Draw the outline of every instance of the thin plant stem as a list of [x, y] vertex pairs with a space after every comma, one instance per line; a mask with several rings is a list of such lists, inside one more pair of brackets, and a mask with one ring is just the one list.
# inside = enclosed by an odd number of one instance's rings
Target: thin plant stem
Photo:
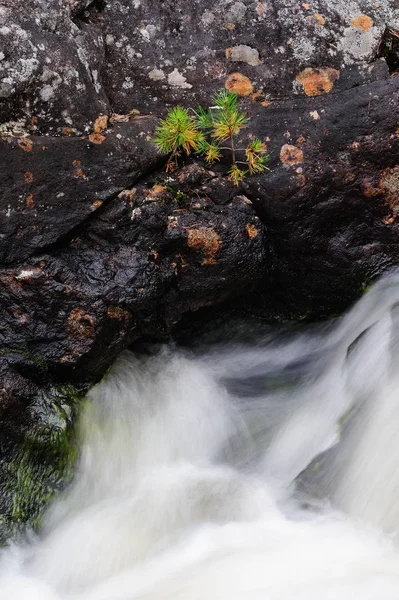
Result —
[[234, 144], [233, 133], [231, 129], [230, 130], [230, 138], [231, 144], [232, 158], [232, 162], [234, 166], [236, 163], [235, 147]]

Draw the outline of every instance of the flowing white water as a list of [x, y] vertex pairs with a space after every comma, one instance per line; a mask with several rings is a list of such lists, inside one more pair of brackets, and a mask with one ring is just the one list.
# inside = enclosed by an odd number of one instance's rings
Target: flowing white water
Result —
[[[399, 600], [399, 368], [399, 314], [399, 277], [391, 277], [381, 282], [336, 325], [293, 334], [259, 331], [251, 342], [214, 344], [205, 351], [192, 353], [166, 349], [154, 357], [138, 357], [125, 352], [105, 381], [91, 391], [81, 422], [81, 457], [74, 484], [51, 506], [39, 537], [24, 547], [12, 546], [0, 555], [0, 598], [6, 600], [132, 600], [137, 599], [228, 600]], [[301, 476], [301, 487], [317, 488], [318, 501], [295, 492], [294, 481], [315, 457], [319, 457]]]

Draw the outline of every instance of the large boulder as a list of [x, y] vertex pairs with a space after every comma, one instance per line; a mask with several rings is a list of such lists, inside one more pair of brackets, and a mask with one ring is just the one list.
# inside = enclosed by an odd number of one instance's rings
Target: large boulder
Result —
[[[44, 501], [63, 478], [61, 470], [48, 465], [39, 478], [36, 466], [49, 439], [56, 439], [55, 455], [60, 465], [70, 465], [58, 452], [68, 438], [76, 395], [101, 377], [119, 352], [136, 340], [166, 340], [176, 335], [183, 317], [187, 331], [188, 316], [251, 305], [273, 318], [322, 317], [344, 309], [377, 276], [398, 263], [399, 117], [399, 43], [399, 11], [390, 0], [353, 0], [349, 2], [232, 0], [166, 0], [156, 3], [145, 0], [0, 0], [0, 305], [2, 319], [0, 361], [0, 476], [25, 483], [16, 497], [10, 484], [1, 510], [10, 522], [27, 520], [33, 503], [22, 501], [40, 479]], [[250, 121], [241, 142], [256, 134], [267, 144], [270, 170], [235, 187], [226, 178], [229, 155], [211, 171], [195, 159], [182, 161], [180, 169], [171, 175], [164, 174], [165, 157], [159, 155], [152, 141], [155, 125], [171, 105], [211, 105], [214, 91], [225, 87], [237, 93]], [[32, 456], [31, 431], [37, 431]], [[14, 469], [16, 455], [24, 473]]]

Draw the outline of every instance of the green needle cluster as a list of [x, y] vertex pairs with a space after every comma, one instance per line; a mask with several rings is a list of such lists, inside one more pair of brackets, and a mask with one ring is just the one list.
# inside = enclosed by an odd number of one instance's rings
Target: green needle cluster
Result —
[[213, 104], [208, 110], [200, 106], [196, 111], [179, 106], [172, 108], [165, 119], [161, 120], [156, 130], [154, 141], [159, 151], [165, 154], [170, 154], [166, 169], [171, 172], [175, 167], [178, 159], [182, 152], [188, 155], [193, 152], [201, 156], [209, 166], [220, 160], [222, 155], [222, 150], [228, 150], [231, 155], [231, 165], [228, 171], [229, 176], [236, 186], [248, 175], [254, 175], [268, 169], [267, 164], [269, 158], [266, 152], [265, 144], [258, 138], [252, 138], [249, 144], [244, 148], [237, 147], [235, 142], [238, 135], [248, 124], [248, 119], [243, 112], [239, 112], [237, 95], [224, 89], [217, 92], [212, 99]]

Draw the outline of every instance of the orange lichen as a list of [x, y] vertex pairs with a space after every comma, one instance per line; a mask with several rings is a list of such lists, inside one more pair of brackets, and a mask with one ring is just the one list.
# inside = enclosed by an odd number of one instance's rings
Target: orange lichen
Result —
[[77, 160], [74, 160], [72, 163], [73, 167], [80, 167], [81, 165], [81, 161]]
[[98, 199], [91, 204], [90, 208], [91, 210], [95, 210], [102, 206], [103, 202], [102, 200]]
[[97, 144], [102, 144], [105, 140], [107, 138], [100, 133], [93, 133], [89, 135], [89, 139], [92, 143]]
[[280, 153], [280, 159], [282, 163], [292, 166], [293, 165], [299, 164], [303, 162], [303, 151], [299, 148], [292, 145], [286, 144], [282, 146]]
[[373, 25], [374, 23], [372, 19], [369, 16], [365, 15], [359, 15], [359, 16], [352, 19], [351, 20], [351, 25], [366, 32], [368, 32]]
[[303, 85], [306, 96], [316, 96], [328, 93], [332, 90], [334, 83], [340, 76], [339, 71], [330, 67], [321, 67], [319, 68], [305, 68], [302, 72], [297, 75], [296, 80]]
[[85, 177], [83, 170], [80, 168], [78, 168], [74, 176], [75, 178], [80, 179], [84, 179]]
[[25, 182], [28, 183], [32, 183], [33, 179], [33, 174], [30, 172], [26, 172], [24, 175]]
[[265, 96], [263, 92], [260, 89], [252, 94], [252, 100], [255, 102], [260, 104], [265, 107], [269, 106], [272, 103], [270, 102], [265, 100]]
[[70, 136], [72, 133], [72, 129], [70, 128], [64, 128], [62, 131], [63, 135]]
[[68, 333], [69, 337], [77, 337], [83, 339], [91, 338], [94, 334], [95, 330], [95, 320], [92, 316], [87, 313], [85, 313], [83, 308], [77, 307], [70, 312], [68, 319]]
[[248, 77], [238, 72], [237, 72], [230, 75], [225, 82], [226, 89], [241, 96], [247, 96], [253, 92], [253, 87]]
[[233, 51], [232, 47], [230, 47], [225, 49], [225, 55], [227, 59], [230, 59], [232, 55], [232, 49]]
[[254, 224], [249, 224], [249, 222], [246, 226], [246, 230], [248, 235], [251, 239], [257, 237], [258, 235], [258, 231], [255, 226]]
[[399, 215], [399, 166], [394, 167], [386, 169], [382, 172], [379, 183], [379, 191], [383, 196], [389, 205], [392, 211], [395, 216]]
[[33, 195], [31, 194], [29, 194], [26, 199], [25, 202], [27, 208], [32, 209], [34, 208], [34, 202]]
[[107, 315], [109, 318], [121, 321], [130, 319], [132, 315], [129, 311], [118, 306], [110, 305], [107, 310]]
[[234, 23], [230, 23], [226, 25], [226, 28], [231, 31], [235, 29], [235, 25]]
[[133, 188], [129, 190], [123, 190], [118, 196], [119, 199], [122, 199], [127, 198], [129, 202], [130, 205], [132, 205], [134, 200], [134, 197], [137, 191], [137, 189], [135, 188]]
[[324, 26], [325, 22], [325, 18], [321, 15], [318, 13], [313, 14], [315, 15], [310, 15], [307, 17], [307, 21], [312, 25], [317, 27], [318, 26]]
[[305, 186], [307, 182], [306, 177], [302, 174], [298, 174], [296, 178], [297, 182], [299, 188], [301, 188]]
[[103, 132], [107, 127], [108, 123], [108, 116], [106, 115], [102, 115], [104, 116], [99, 116], [95, 121], [93, 126], [93, 130], [95, 134], [99, 134]]
[[160, 196], [164, 194], [166, 188], [165, 187], [165, 186], [158, 184], [157, 184], [153, 186], [150, 191], [151, 191], [151, 196]]
[[203, 252], [206, 254], [206, 258], [202, 262], [203, 265], [211, 265], [216, 263], [216, 256], [220, 249], [221, 242], [220, 241], [220, 237], [213, 229], [206, 227], [201, 227], [197, 229], [192, 228], [188, 230], [188, 235], [187, 242], [189, 247]]
[[31, 152], [33, 147], [33, 144], [31, 139], [27, 138], [20, 138], [18, 141], [18, 146], [23, 150], [26, 152]]
[[306, 140], [304, 136], [302, 135], [297, 138], [296, 143], [300, 146], [302, 146], [305, 142]]
[[311, 10], [311, 6], [307, 3], [302, 3], [302, 7], [306, 10]]

